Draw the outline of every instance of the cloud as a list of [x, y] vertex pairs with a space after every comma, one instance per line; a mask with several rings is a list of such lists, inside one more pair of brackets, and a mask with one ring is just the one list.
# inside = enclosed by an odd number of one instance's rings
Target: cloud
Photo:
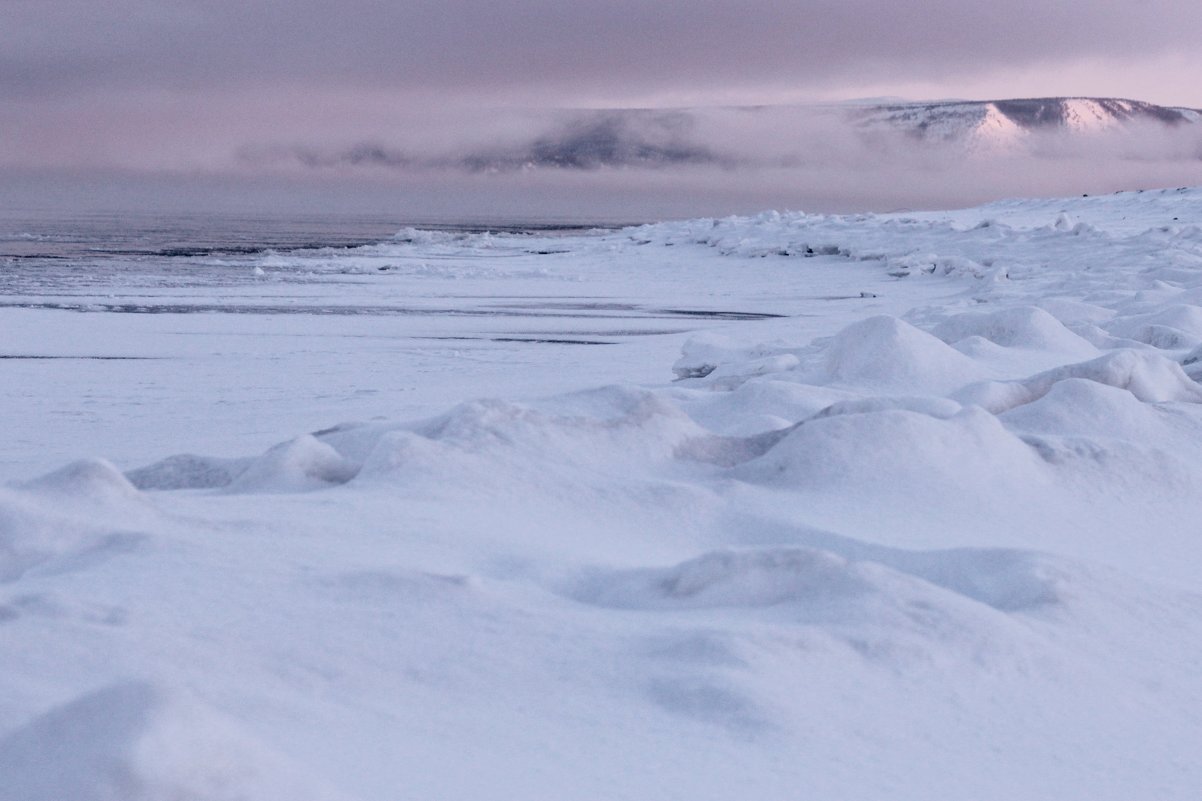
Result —
[[1051, 140], [1012, 165], [949, 156], [879, 132], [847, 130], [797, 111], [716, 110], [703, 118], [669, 106], [769, 103], [853, 92], [1040, 96], [1060, 94], [1122, 95], [1202, 107], [1202, 52], [1194, 40], [1202, 25], [1202, 4], [1154, 0], [1094, 0], [1087, 9], [1069, 0], [931, 0], [920, 5], [883, 0], [613, 0], [601, 4], [553, 0], [132, 0], [0, 0], [0, 183], [21, 171], [116, 175], [211, 176], [238, 181], [314, 181], [375, 192], [375, 186], [447, 187], [447, 197], [504, 196], [505, 187], [573, 204], [582, 191], [604, 198], [654, 197], [648, 207], [704, 212], [788, 205], [835, 209], [956, 203], [1008, 194], [1084, 191], [1191, 180], [1190, 144], [1170, 136], [1147, 151], [1112, 140], [1090, 151], [1109, 166], [1092, 170], [1068, 145]]
[[487, 124], [468, 123], [454, 115], [404, 127], [385, 139], [333, 144], [275, 142], [242, 148], [238, 158], [248, 167], [294, 166], [322, 170], [348, 168], [393, 171], [453, 171], [499, 173], [518, 171], [630, 169], [673, 170], [696, 166], [723, 170], [776, 169], [818, 165], [854, 170], [899, 163], [930, 170], [964, 163], [1013, 158], [1105, 162], [1117, 159], [1146, 162], [1191, 160], [1202, 157], [1202, 113], [1130, 101], [1045, 98], [1037, 100], [868, 105], [842, 104], [654, 110], [632, 109], [492, 113]]
[[490, 129], [492, 138], [483, 139], [477, 127], [467, 139], [448, 130], [438, 137], [436, 148], [411, 141], [404, 147], [365, 141], [342, 147], [274, 144], [244, 147], [238, 153], [239, 160], [249, 166], [279, 166], [294, 162], [309, 168], [379, 168], [410, 171], [458, 170], [474, 173], [493, 173], [545, 169], [568, 170], [596, 170], [606, 168], [635, 168], [650, 169], [700, 165], [734, 166], [735, 156], [721, 154], [694, 138], [695, 115], [682, 111], [615, 110], [548, 114], [541, 126], [527, 117], [528, 127], [520, 134], [511, 126], [505, 133]]
[[[587, 208], [590, 202], [571, 193], [653, 210], [653, 216], [718, 214], [774, 207], [826, 211], [848, 211], [961, 206], [1007, 196], [1090, 194], [1202, 182], [1202, 122], [1187, 122], [1158, 108], [1140, 107], [1140, 116], [1132, 119], [1131, 104], [1116, 108], [1114, 119], [1087, 130], [1049, 123], [1065, 113], [1054, 102], [1002, 104], [1018, 120], [1028, 124], [1019, 133], [991, 138], [989, 128], [973, 128], [984, 112], [983, 104], [911, 109], [902, 114], [836, 106], [702, 109], [672, 112], [632, 111], [525, 113], [494, 127], [448, 125], [408, 139], [399, 135], [390, 141], [330, 146], [278, 144], [242, 151], [246, 168], [279, 174], [320, 176], [333, 181], [375, 180], [411, 187], [441, 184], [491, 196], [546, 198], [546, 209]], [[924, 119], [944, 124], [933, 134]]]
[[1084, 11], [1080, 3], [1063, 0], [999, 0], [990, 3], [932, 0], [919, 6], [887, 0], [818, 0], [784, 4], [771, 0], [611, 0], [605, 3], [567, 3], [562, 0], [343, 0], [206, 0], [119, 0], [102, 4], [81, 0], [8, 0], [0, 36], [0, 93], [16, 96], [152, 87], [188, 91], [255, 81], [266, 85], [370, 86], [428, 98], [450, 94], [563, 103], [576, 98], [737, 87], [820, 88], [834, 84], [947, 78], [949, 71], [979, 75], [1017, 66], [1048, 65], [1101, 56], [1115, 64], [1169, 52], [1193, 52], [1202, 22], [1202, 4], [1100, 0]]

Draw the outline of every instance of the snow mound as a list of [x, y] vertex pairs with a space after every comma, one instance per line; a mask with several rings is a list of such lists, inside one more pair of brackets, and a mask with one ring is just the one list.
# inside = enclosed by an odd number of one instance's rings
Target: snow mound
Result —
[[1078, 587], [1086, 580], [1082, 569], [1050, 555], [1026, 550], [994, 548], [961, 548], [951, 550], [917, 553], [895, 551], [893, 557], [882, 562], [946, 589], [1004, 612], [1031, 611], [1068, 602]]
[[215, 489], [227, 486], [243, 473], [252, 460], [247, 458], [227, 459], [186, 454], [181, 454], [166, 458], [150, 465], [127, 472], [125, 477], [139, 490]]
[[44, 573], [63, 573], [85, 568], [137, 549], [148, 537], [136, 528], [159, 523], [158, 514], [136, 488], [110, 463], [98, 459], [75, 462], [42, 477], [9, 489], [0, 489], [0, 582], [13, 581], [34, 570]]
[[1202, 308], [1191, 305], [1175, 305], [1152, 313], [1119, 319], [1107, 326], [1107, 330], [1113, 335], [1149, 345], [1159, 349], [1176, 350], [1196, 347], [1202, 343]]
[[457, 449], [411, 431], [391, 431], [380, 436], [356, 477], [357, 483], [380, 481], [420, 480], [427, 483], [444, 484], [461, 478], [469, 479], [488, 471], [487, 460], [468, 450]]
[[911, 552], [858, 544], [859, 558], [810, 547], [785, 547], [759, 550], [711, 552], [671, 567], [590, 573], [570, 593], [578, 600], [606, 607], [651, 610], [729, 608], [757, 608], [791, 605], [805, 606], [815, 617], [822, 617], [836, 606], [860, 603], [871, 596], [904, 604], [906, 600], [920, 596], [941, 598], [941, 590], [959, 597], [944, 596], [940, 602], [943, 606], [958, 606], [967, 600], [1004, 612], [1031, 611], [1063, 602], [1071, 593], [1070, 587], [1082, 580], [1067, 562], [1036, 552], [1008, 549], [958, 549], [924, 552]]
[[346, 483], [356, 475], [358, 467], [341, 456], [334, 448], [311, 435], [306, 434], [272, 448], [249, 464], [228, 486], [229, 492], [301, 492], [321, 489]]
[[837, 334], [831, 343], [826, 357], [826, 371], [832, 381], [883, 391], [919, 394], [944, 394], [965, 384], [985, 378], [985, 372], [982, 367], [941, 340], [895, 317], [876, 316], [851, 325]]
[[1055, 435], [1121, 439], [1139, 443], [1162, 443], [1173, 433], [1155, 406], [1142, 402], [1128, 390], [1080, 378], [1070, 378], [1058, 382], [1040, 399], [1003, 413], [1001, 417], [1008, 427], [1028, 432]]
[[491, 400], [480, 400], [462, 404], [447, 414], [409, 430], [397, 429], [381, 434], [358, 475], [364, 480], [405, 475], [431, 480], [462, 481], [467, 474], [486, 482], [544, 482], [556, 472], [551, 466], [566, 470], [580, 467], [599, 474], [607, 471], [626, 476], [630, 470], [645, 471], [675, 458], [676, 450], [685, 441], [706, 433], [670, 401], [652, 392], [621, 387], [613, 387], [574, 396], [569, 406], [589, 409], [590, 415]]
[[0, 801], [208, 801], [335, 801], [340, 796], [317, 785], [302, 766], [275, 754], [211, 711], [150, 684], [135, 682], [113, 685], [81, 697], [44, 714], [0, 740]]
[[945, 418], [897, 408], [853, 414], [834, 414], [816, 417], [790, 430], [766, 454], [733, 469], [734, 476], [750, 483], [817, 489], [844, 486], [859, 492], [911, 494], [977, 486], [995, 496], [1003, 487], [1041, 481], [1042, 471], [1034, 451], [1000, 423], [996, 417], [971, 406]]
[[137, 488], [111, 463], [102, 459], [87, 459], [74, 462], [21, 486], [37, 494], [65, 497], [75, 500], [84, 499], [103, 505], [121, 505], [140, 502], [141, 496]]
[[952, 396], [961, 403], [977, 405], [997, 415], [1044, 397], [1060, 382], [1072, 379], [1081, 379], [1128, 391], [1138, 400], [1147, 403], [1179, 402], [1202, 403], [1202, 388], [1187, 375], [1180, 364], [1155, 352], [1124, 349], [1108, 353], [1090, 361], [1065, 365], [1017, 382], [984, 382], [965, 387]]
[[[946, 660], [966, 660], [975, 675], [1012, 665], [1027, 665], [1038, 640], [1066, 621], [1089, 615], [1097, 589], [1088, 572], [1065, 560], [1030, 551], [974, 548], [919, 552], [896, 550], [848, 540], [848, 555], [818, 547], [781, 546], [752, 550], [717, 550], [671, 566], [628, 569], [591, 569], [563, 588], [563, 594], [580, 603], [644, 614], [669, 615], [677, 629], [704, 620], [702, 632], [730, 631], [726, 646], [716, 653], [712, 642], [690, 659], [729, 668], [760, 660], [755, 652], [785, 644], [841, 642], [860, 658], [853, 661], [894, 672], [914, 658], [926, 670]], [[771, 720], [770, 705], [764, 707], [764, 715]]]
[[344, 483], [351, 478], [384, 433], [396, 427], [378, 424], [344, 423], [277, 445], [257, 457], [224, 458], [189, 454], [178, 454], [125, 473], [130, 482], [142, 490], [219, 489], [229, 487], [234, 491], [270, 490], [287, 491], [314, 489]]
[[932, 334], [950, 345], [971, 337], [981, 337], [1003, 347], [1053, 351], [1079, 358], [1097, 355], [1097, 349], [1081, 337], [1071, 331], [1047, 311], [1036, 307], [1027, 306], [1001, 310], [989, 313], [964, 313], [949, 318], [935, 327]]

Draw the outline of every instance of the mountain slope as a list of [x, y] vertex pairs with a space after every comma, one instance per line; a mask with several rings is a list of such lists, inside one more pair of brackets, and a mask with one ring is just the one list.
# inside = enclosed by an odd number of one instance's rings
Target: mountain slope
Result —
[[1187, 108], [1162, 106], [1135, 100], [1107, 98], [1055, 97], [982, 101], [953, 101], [887, 104], [856, 108], [847, 113], [850, 121], [861, 128], [898, 131], [930, 142], [969, 142], [1005, 147], [1019, 142], [1033, 134], [1093, 134], [1119, 131], [1144, 126], [1171, 129], [1202, 122], [1202, 111]]

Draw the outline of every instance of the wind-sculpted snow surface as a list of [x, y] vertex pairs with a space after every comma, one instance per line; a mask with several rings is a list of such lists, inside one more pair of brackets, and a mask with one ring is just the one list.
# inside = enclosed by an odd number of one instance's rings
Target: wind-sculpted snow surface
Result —
[[[470, 399], [432, 418], [342, 423], [239, 456], [172, 456], [126, 473], [94, 459], [0, 492], [0, 631], [7, 690], [0, 705], [0, 799], [467, 798], [1194, 799], [1202, 779], [1196, 753], [1202, 742], [1202, 479], [1202, 191], [1008, 203], [958, 213], [837, 218], [787, 215], [664, 224], [557, 240], [595, 271], [613, 260], [644, 271], [715, 260], [731, 274], [802, 271], [830, 295], [780, 298], [778, 319], [727, 319], [688, 339], [657, 385], [620, 384], [537, 399]], [[448, 246], [447, 237], [412, 234], [382, 248]], [[484, 235], [452, 246], [489, 250], [497, 243]]]
[[0, 772], [6, 779], [0, 790], [0, 798], [15, 801], [160, 801], [164, 799], [205, 799], [209, 801], [234, 801], [251, 798], [273, 801], [338, 798], [331, 789], [318, 786], [301, 765], [281, 759], [212, 713], [151, 684], [132, 682], [105, 687], [46, 713], [0, 741]]
[[72, 571], [140, 547], [146, 538], [140, 529], [157, 522], [155, 510], [114, 466], [101, 460], [85, 460], [67, 466], [53, 473], [21, 486], [0, 490], [0, 582], [14, 582], [30, 572], [45, 574]]

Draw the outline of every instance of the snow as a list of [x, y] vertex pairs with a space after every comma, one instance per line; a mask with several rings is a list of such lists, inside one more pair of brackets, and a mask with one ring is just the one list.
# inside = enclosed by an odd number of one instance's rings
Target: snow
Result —
[[846, 328], [835, 336], [827, 349], [824, 368], [829, 382], [841, 386], [852, 386], [882, 394], [921, 391], [942, 395], [970, 381], [984, 376], [978, 365], [935, 337], [895, 317], [882, 315], [869, 318]]
[[[1029, 135], [1021, 126], [999, 111], [993, 103], [984, 105], [984, 112], [979, 122], [969, 130], [967, 137], [973, 147], [982, 148], [989, 152], [1007, 152], [1018, 148]], [[944, 136], [951, 137], [956, 135], [955, 130], [949, 130]]]
[[[1117, 127], [1122, 124], [1122, 119], [1106, 109], [1096, 100], [1085, 98], [1071, 98], [1064, 102], [1064, 122], [1067, 127], [1075, 131], [1094, 132]], [[1131, 113], [1134, 104], [1121, 100], [1110, 101], [1117, 112]]]
[[[0, 312], [6, 355], [0, 366], [9, 434], [0, 499], [0, 799], [776, 798], [1193, 799], [1202, 781], [1202, 589], [1196, 568], [1202, 555], [1202, 391], [1195, 379], [1202, 339], [1202, 189], [999, 203], [970, 210], [842, 217], [785, 213], [540, 236], [409, 231], [371, 247], [242, 255], [214, 269], [220, 283], [113, 280], [28, 287]], [[132, 303], [158, 314], [76, 311]]]
[[151, 684], [132, 682], [109, 686], [46, 713], [0, 741], [0, 773], [6, 778], [0, 798], [24, 801], [58, 801], [64, 797], [84, 801], [151, 801], [167, 798], [198, 798], [226, 801], [251, 797], [270, 800], [336, 798], [331, 788], [316, 786], [301, 765], [283, 760], [204, 709]]

